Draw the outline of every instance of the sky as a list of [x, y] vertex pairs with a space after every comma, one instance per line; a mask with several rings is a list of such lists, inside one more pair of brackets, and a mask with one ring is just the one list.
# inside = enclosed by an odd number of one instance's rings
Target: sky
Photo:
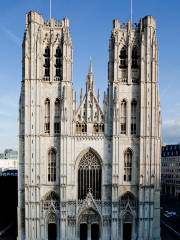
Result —
[[[70, 18], [70, 27], [73, 40], [74, 56], [74, 70], [73, 77], [74, 87], [79, 94], [79, 89], [83, 86], [85, 91], [85, 81], [90, 57], [92, 58], [95, 80], [96, 89], [99, 88], [103, 97], [103, 91], [106, 90], [108, 78], [107, 66], [108, 62], [108, 42], [112, 28], [112, 20], [117, 18], [126, 23], [130, 17], [130, 0], [52, 0], [52, 17], [56, 18], [60, 20], [64, 17]], [[49, 0], [9, 0], [1, 1], [0, 6], [0, 153], [6, 148], [18, 149], [18, 105], [22, 75], [22, 41], [25, 28], [25, 14], [31, 10], [40, 12], [47, 21], [49, 18]], [[180, 0], [133, 0], [133, 22], [139, 22], [140, 18], [149, 15], [155, 16], [157, 21], [157, 28], [159, 47], [159, 60], [160, 72], [159, 76], [161, 101], [162, 127], [163, 144], [180, 143]]]

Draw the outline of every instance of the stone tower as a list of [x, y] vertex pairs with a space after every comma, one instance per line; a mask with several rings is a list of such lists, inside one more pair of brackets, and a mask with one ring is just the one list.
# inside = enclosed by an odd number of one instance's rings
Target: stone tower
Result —
[[160, 208], [159, 203], [160, 187], [160, 107], [158, 85], [158, 53], [155, 18], [149, 16], [142, 19], [136, 26], [130, 22], [123, 24], [118, 20], [114, 21], [109, 44], [109, 71], [108, 91], [104, 94], [103, 105], [101, 109], [99, 92], [95, 93], [95, 80], [92, 63], [90, 63], [86, 81], [86, 89], [85, 94], [81, 90], [79, 105], [76, 100], [76, 95], [73, 89], [72, 78], [73, 51], [68, 19], [64, 19], [60, 22], [53, 19], [46, 22], [40, 14], [35, 12], [30, 12], [26, 18], [26, 28], [23, 46], [23, 75], [20, 102], [19, 153], [20, 151], [19, 170], [18, 236], [18, 240], [43, 240], [47, 239], [60, 240], [70, 240], [75, 239], [86, 240], [160, 240]]

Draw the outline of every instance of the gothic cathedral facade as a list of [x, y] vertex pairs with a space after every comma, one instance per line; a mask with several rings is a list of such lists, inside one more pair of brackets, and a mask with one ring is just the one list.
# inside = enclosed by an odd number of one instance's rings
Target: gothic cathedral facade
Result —
[[29, 12], [26, 17], [26, 28], [23, 44], [23, 73], [20, 99], [19, 130], [19, 165], [18, 240], [25, 240], [160, 240], [160, 152], [161, 134], [160, 127], [161, 123], [158, 75], [158, 51], [155, 19], [151, 16], [143, 17], [138, 24], [127, 23], [123, 24], [118, 20], [114, 20], [109, 43], [108, 86], [101, 106], [99, 96], [94, 89], [94, 75], [91, 62], [87, 75], [85, 94], [80, 93], [80, 101], [77, 103], [72, 81], [73, 51], [72, 40], [69, 28], [69, 20], [65, 18], [61, 21], [51, 20], [46, 22], [38, 12]]

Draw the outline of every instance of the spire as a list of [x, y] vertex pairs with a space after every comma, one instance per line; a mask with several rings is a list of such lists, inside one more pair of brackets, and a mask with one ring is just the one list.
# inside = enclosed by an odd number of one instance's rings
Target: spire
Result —
[[90, 57], [89, 69], [87, 77], [87, 93], [89, 91], [93, 91], [94, 77], [93, 71], [91, 58]]

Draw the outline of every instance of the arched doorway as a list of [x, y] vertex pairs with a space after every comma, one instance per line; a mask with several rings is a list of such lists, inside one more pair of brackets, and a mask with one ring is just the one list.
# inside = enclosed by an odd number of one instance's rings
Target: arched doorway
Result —
[[129, 212], [127, 212], [123, 217], [123, 240], [131, 240], [132, 238], [132, 233], [133, 221], [133, 217], [131, 213]]
[[56, 240], [57, 238], [57, 228], [56, 219], [56, 215], [53, 213], [51, 213], [48, 218], [48, 240]]
[[84, 211], [83, 212], [79, 218], [79, 232], [80, 240], [100, 240], [100, 217], [98, 213], [94, 210], [92, 209], [88, 209]]
[[59, 226], [58, 228], [57, 221], [58, 221], [57, 214], [59, 211], [59, 196], [55, 191], [51, 190], [45, 194], [45, 195], [42, 200], [43, 211], [45, 211], [45, 217], [46, 215], [45, 222], [46, 225], [45, 232], [46, 239], [51, 240], [55, 240], [59, 239], [58, 232]]
[[133, 215], [136, 210], [136, 208], [137, 204], [136, 199], [132, 193], [131, 192], [127, 192], [121, 197], [120, 202], [120, 209], [122, 218], [121, 219], [121, 228], [122, 230], [121, 235], [122, 233], [121, 238], [124, 240], [130, 240], [135, 238], [133, 238], [135, 231], [135, 216]]

